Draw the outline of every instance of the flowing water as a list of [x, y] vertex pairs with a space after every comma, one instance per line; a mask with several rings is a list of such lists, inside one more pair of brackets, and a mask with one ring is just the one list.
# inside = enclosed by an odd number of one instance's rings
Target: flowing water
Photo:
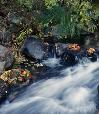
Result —
[[[53, 78], [47, 79], [46, 80], [44, 79], [40, 81], [35, 83], [28, 87], [24, 93], [23, 93], [18, 97], [11, 103], [6, 103], [1, 106], [0, 110], [0, 114], [44, 114], [94, 114], [94, 113], [96, 109], [96, 102], [97, 90], [97, 86], [99, 83], [99, 62], [95, 62], [97, 63], [89, 63], [85, 65], [81, 65], [81, 64], [77, 66], [69, 68], [65, 68], [59, 71], [59, 76], [54, 75]], [[59, 60], [58, 60], [51, 58], [46, 61], [43, 61], [43, 63], [50, 67], [51, 67], [56, 70], [55, 67], [59, 65]]]

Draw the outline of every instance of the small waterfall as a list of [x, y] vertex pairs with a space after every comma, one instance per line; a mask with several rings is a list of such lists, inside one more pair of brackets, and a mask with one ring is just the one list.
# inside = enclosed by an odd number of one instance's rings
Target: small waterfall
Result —
[[56, 57], [56, 53], [57, 47], [55, 45], [54, 48], [49, 49], [52, 50], [48, 53], [50, 53], [50, 56], [47, 60], [43, 60], [42, 64], [43, 64], [51, 68], [54, 68], [58, 66], [62, 66], [60, 64], [60, 58], [58, 58]]
[[56, 58], [56, 56], [57, 46], [54, 44], [50, 44], [48, 47], [48, 57], [51, 58]]
[[21, 113], [28, 114], [94, 114], [94, 113], [96, 109], [96, 100], [97, 90], [97, 86], [99, 83], [99, 62], [95, 62], [97, 63], [90, 63], [86, 66], [80, 65], [70, 68], [61, 70], [59, 74], [61, 76], [56, 78], [55, 79], [56, 76], [53, 78], [47, 80], [43, 80], [35, 83], [28, 87], [26, 91], [23, 93], [11, 103], [9, 104], [3, 104], [0, 109], [0, 114], [23, 114]]
[[54, 55], [54, 58], [48, 58], [47, 60], [43, 60], [42, 64], [43, 64], [49, 67], [53, 68], [59, 66], [60, 66], [60, 59], [55, 57]]

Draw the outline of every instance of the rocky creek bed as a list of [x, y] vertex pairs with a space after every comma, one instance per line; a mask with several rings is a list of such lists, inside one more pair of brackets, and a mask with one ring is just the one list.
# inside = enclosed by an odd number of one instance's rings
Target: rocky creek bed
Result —
[[41, 80], [49, 79], [51, 78], [60, 77], [60, 71], [62, 71], [65, 67], [66, 69], [77, 66], [81, 64], [85, 65], [87, 63], [95, 62], [95, 64], [98, 60], [99, 53], [98, 49], [92, 48], [85, 49], [78, 44], [69, 44], [61, 43], [56, 40], [53, 40], [53, 38], [49, 39], [45, 39], [44, 41], [40, 40], [39, 39], [37, 36], [29, 36], [24, 42], [22, 46], [19, 51], [24, 56], [20, 64], [16, 64], [14, 59], [15, 59], [13, 55], [13, 51], [10, 47], [6, 47], [2, 45], [0, 45], [0, 69], [0, 75], [1, 73], [0, 80], [0, 104], [4, 103], [5, 100], [9, 101], [9, 103], [13, 102], [19, 96], [26, 91], [27, 88], [32, 84]]
[[[96, 62], [98, 58], [98, 54], [99, 54], [98, 50], [93, 48], [85, 49], [81, 48], [78, 44], [65, 44], [53, 41], [51, 38], [51, 40], [47, 39], [43, 42], [36, 36], [33, 36], [29, 37], [25, 40], [23, 45], [22, 46], [20, 52], [28, 59], [26, 62], [26, 60], [19, 64], [19, 67], [17, 64], [17, 67], [13, 69], [14, 61], [14, 59], [11, 48], [3, 47], [5, 46], [0, 45], [0, 65], [1, 65], [0, 69], [1, 77], [0, 75], [1, 84], [1, 88], [0, 97], [1, 101], [6, 99], [10, 92], [14, 91], [14, 89], [17, 90], [17, 88], [23, 88], [23, 87], [28, 85], [33, 82], [33, 81], [43, 79], [48, 78], [51, 76], [46, 76], [44, 75], [40, 77], [41, 76], [37, 76], [42, 72], [47, 72], [45, 71], [49, 69], [49, 66], [46, 65], [42, 63], [48, 59], [49, 59], [49, 62], [53, 64], [54, 60], [54, 59], [50, 61], [50, 58], [55, 58], [60, 59], [60, 64], [65, 67], [69, 67], [74, 66], [78, 64], [82, 61], [82, 62], [86, 62], [86, 60], [90, 62]], [[57, 62], [56, 66], [57, 68], [58, 62], [58, 61], [55, 62]]]

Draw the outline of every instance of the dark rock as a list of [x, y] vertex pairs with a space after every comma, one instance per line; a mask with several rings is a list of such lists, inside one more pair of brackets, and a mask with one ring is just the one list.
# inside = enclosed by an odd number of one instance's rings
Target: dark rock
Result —
[[5, 60], [4, 62], [0, 62], [0, 74], [4, 71], [5, 65]]
[[94, 53], [90, 55], [87, 55], [88, 59], [92, 62], [96, 62], [97, 60], [97, 55], [98, 54]]
[[[35, 78], [36, 77], [29, 72], [31, 71], [24, 69], [26, 70], [20, 69], [10, 69], [12, 70], [5, 71], [0, 77], [0, 103], [2, 99], [3, 102], [9, 94], [9, 93], [13, 93], [14, 91], [14, 93], [18, 91], [19, 91], [25, 87], [26, 87], [32, 83], [33, 83], [33, 81]], [[14, 96], [12, 96], [12, 99], [11, 97], [10, 101], [14, 100]]]
[[57, 52], [56, 51], [55, 43], [57, 43], [58, 39], [57, 37], [52, 35], [49, 33], [50, 34], [45, 37], [44, 38], [44, 42], [48, 44], [47, 46], [46, 44], [46, 46], [47, 52], [46, 50], [47, 57], [51, 58], [55, 56], [53, 55]]
[[21, 49], [21, 52], [28, 57], [32, 57], [30, 58], [38, 60], [44, 59], [43, 58], [45, 54], [44, 50], [45, 52], [44, 47], [44, 43], [43, 45], [42, 40], [41, 42], [37, 36], [30, 36], [32, 37], [28, 37], [25, 41]]
[[99, 114], [99, 109], [97, 109], [94, 114]]
[[0, 103], [1, 103], [5, 100], [9, 93], [9, 86], [8, 85], [4, 80], [0, 79]]
[[[62, 31], [60, 31], [60, 29], [59, 25], [56, 24], [55, 26], [56, 21], [55, 23], [54, 21], [54, 27], [52, 22], [50, 22], [48, 26], [49, 27], [45, 27], [43, 31], [45, 35], [46, 33], [46, 35], [50, 33], [49, 32], [54, 36], [59, 36], [64, 35], [60, 33], [62, 33]], [[64, 34], [65, 35], [65, 32]]]
[[22, 17], [21, 17], [15, 12], [11, 13], [11, 11], [7, 16], [7, 21], [9, 21], [9, 23], [14, 23], [12, 24], [20, 25], [22, 22]]
[[56, 57], [60, 57], [61, 58], [61, 62], [66, 65], [69, 66], [71, 66], [77, 64], [79, 62], [80, 54], [80, 46], [77, 44], [69, 44], [59, 43], [54, 44], [56, 45]]
[[56, 54], [56, 57], [61, 57], [63, 53], [64, 53], [66, 48], [67, 48], [68, 44], [60, 43], [58, 43], [58, 37], [56, 36], [46, 36], [46, 38], [44, 38], [44, 42], [47, 43], [46, 49], [47, 47], [48, 50], [47, 51], [48, 57], [54, 57]]
[[4, 19], [6, 17], [6, 13], [5, 15], [1, 10], [0, 12], [0, 17], [1, 15]]
[[10, 31], [8, 26], [7, 28], [6, 20], [1, 17], [0, 18], [0, 44], [3, 44], [4, 46], [4, 43], [9, 43], [11, 40], [11, 31]]
[[68, 46], [68, 44], [61, 43], [57, 43], [55, 44], [56, 48], [56, 57], [61, 57], [66, 50], [66, 49]]
[[50, 35], [50, 32], [49, 35], [44, 36], [44, 42], [47, 42], [49, 44], [54, 44], [58, 42], [58, 37], [53, 35]]
[[99, 92], [99, 86], [98, 84], [97, 88], [98, 94]]
[[69, 50], [65, 50], [65, 51], [61, 57], [63, 62], [63, 64], [65, 64], [67, 66], [72, 66], [78, 63], [79, 61], [77, 54], [79, 54], [74, 51]]
[[9, 43], [11, 40], [11, 32], [4, 30], [6, 31], [0, 31], [0, 43], [4, 45], [6, 44], [4, 43]]
[[88, 48], [86, 51], [87, 57], [90, 61], [94, 62], [97, 61], [98, 54], [97, 53], [96, 49], [94, 48]]
[[45, 50], [46, 50], [45, 54], [45, 58], [43, 59], [49, 58], [53, 58], [56, 52], [56, 48], [54, 44], [50, 44], [46, 43], [48, 44], [45, 43]]
[[85, 62], [82, 60], [85, 60], [86, 57], [86, 60], [90, 61], [89, 60], [92, 62], [96, 62], [98, 57], [97, 51], [93, 48], [83, 49], [79, 47], [79, 45], [77, 45], [78, 47], [74, 47], [76, 46], [76, 44], [71, 44], [68, 46], [67, 47], [61, 57], [64, 63], [65, 63], [71, 66], [72, 65], [74, 65], [81, 62]]
[[1, 45], [0, 46], [0, 62], [2, 67], [0, 68], [2, 68], [1, 71], [4, 69], [7, 69], [11, 67], [13, 63], [14, 59], [13, 57], [12, 50], [9, 49]]
[[85, 41], [84, 47], [88, 48], [91, 47], [95, 48], [99, 48], [99, 33], [97, 32], [92, 34], [86, 35], [84, 37], [84, 41], [85, 39], [84, 43]]

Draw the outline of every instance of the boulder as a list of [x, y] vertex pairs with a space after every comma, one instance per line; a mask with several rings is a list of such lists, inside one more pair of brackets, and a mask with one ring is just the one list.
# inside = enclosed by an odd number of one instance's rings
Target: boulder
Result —
[[4, 69], [9, 69], [13, 64], [14, 59], [13, 56], [12, 51], [9, 49], [1, 45], [0, 46], [0, 72], [1, 70], [0, 74]]
[[44, 44], [41, 40], [38, 40], [40, 39], [36, 36], [33, 36], [29, 37], [25, 40], [21, 49], [21, 51], [24, 55], [33, 59], [39, 60], [43, 59], [44, 55], [45, 55]]

